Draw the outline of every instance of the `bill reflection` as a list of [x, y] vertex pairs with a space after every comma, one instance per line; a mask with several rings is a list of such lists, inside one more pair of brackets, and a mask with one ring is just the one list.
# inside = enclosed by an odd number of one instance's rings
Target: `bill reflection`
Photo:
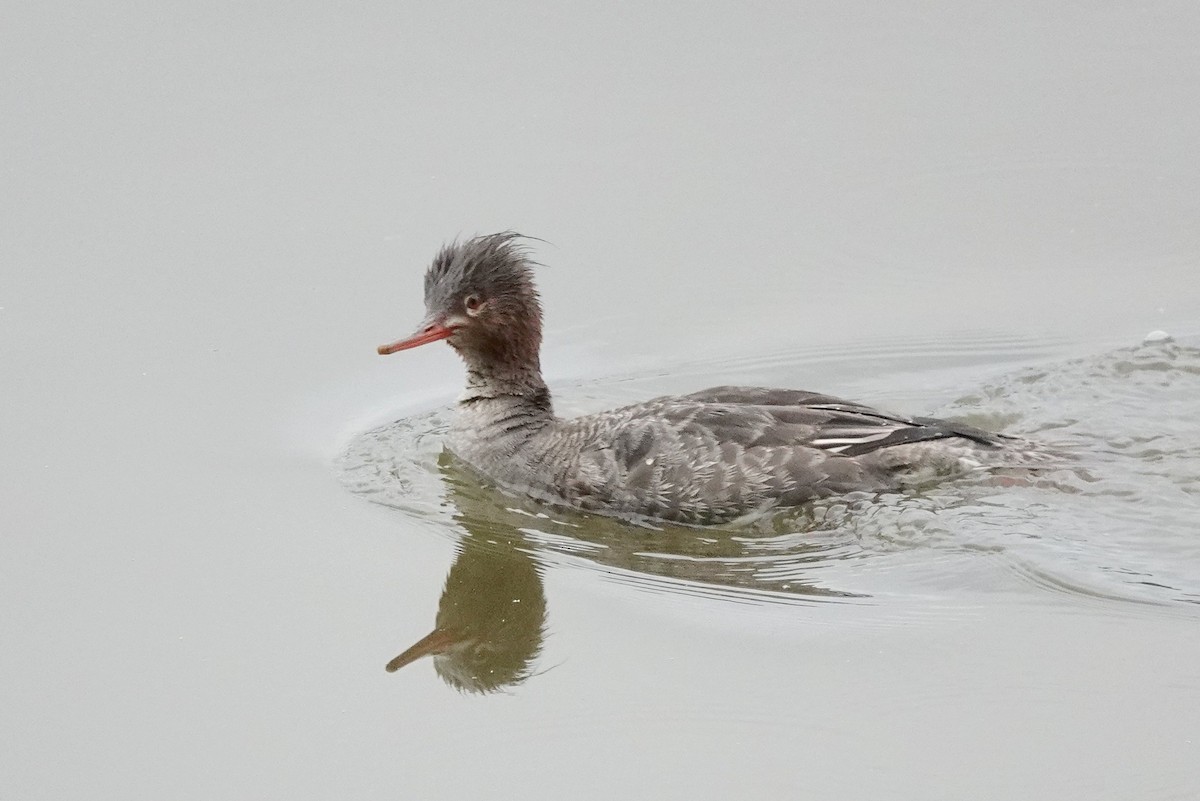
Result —
[[451, 479], [451, 498], [459, 508], [456, 518], [466, 531], [457, 557], [446, 578], [432, 632], [391, 660], [385, 667], [390, 673], [429, 655], [437, 675], [448, 685], [462, 692], [491, 693], [520, 684], [532, 674], [534, 663], [541, 650], [546, 625], [546, 599], [538, 568], [518, 527], [503, 518], [504, 509], [494, 509], [502, 514], [483, 517]]

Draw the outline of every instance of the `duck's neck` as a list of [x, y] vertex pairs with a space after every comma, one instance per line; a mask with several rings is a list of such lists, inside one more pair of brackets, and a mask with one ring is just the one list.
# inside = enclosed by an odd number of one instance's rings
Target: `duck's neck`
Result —
[[478, 354], [462, 352], [467, 369], [467, 384], [459, 403], [479, 411], [495, 406], [497, 413], [507, 417], [518, 411], [524, 423], [532, 425], [544, 424], [554, 419], [550, 392], [541, 375], [540, 362], [536, 353], [519, 360], [485, 358]]

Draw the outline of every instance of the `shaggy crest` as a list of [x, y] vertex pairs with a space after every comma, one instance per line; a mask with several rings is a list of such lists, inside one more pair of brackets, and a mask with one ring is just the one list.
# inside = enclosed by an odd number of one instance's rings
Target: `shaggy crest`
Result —
[[444, 246], [433, 260], [425, 275], [424, 284], [426, 305], [431, 308], [447, 304], [455, 294], [482, 293], [488, 296], [531, 293], [536, 301], [537, 294], [533, 287], [532, 269], [533, 263], [528, 257], [528, 249], [518, 242], [526, 237], [512, 231], [474, 237], [464, 242], [455, 241]]

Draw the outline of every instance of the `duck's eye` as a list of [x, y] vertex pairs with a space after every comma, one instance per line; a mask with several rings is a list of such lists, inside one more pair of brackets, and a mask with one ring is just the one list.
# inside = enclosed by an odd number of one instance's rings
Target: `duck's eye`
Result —
[[477, 312], [482, 305], [482, 301], [479, 296], [473, 294], [468, 296], [464, 300], [464, 306], [468, 312]]

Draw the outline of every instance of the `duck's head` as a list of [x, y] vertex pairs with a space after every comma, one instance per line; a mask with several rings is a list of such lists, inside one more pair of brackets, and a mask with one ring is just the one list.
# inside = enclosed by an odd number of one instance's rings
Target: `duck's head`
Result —
[[532, 279], [532, 264], [520, 242], [520, 234], [504, 232], [447, 244], [437, 255], [426, 272], [424, 288], [426, 315], [415, 332], [408, 337], [378, 348], [378, 354], [385, 355], [444, 339], [467, 359], [480, 358], [490, 361], [524, 361], [536, 357], [541, 341], [541, 309], [538, 295]]

